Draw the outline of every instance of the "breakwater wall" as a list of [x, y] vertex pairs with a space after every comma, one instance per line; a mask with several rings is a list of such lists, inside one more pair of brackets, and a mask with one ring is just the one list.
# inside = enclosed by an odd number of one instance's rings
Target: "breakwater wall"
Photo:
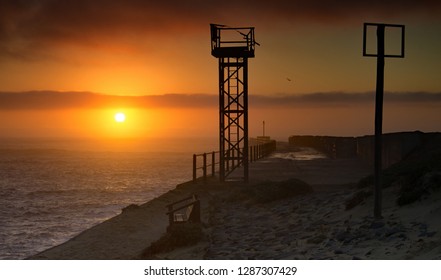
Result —
[[[318, 136], [289, 136], [289, 143], [290, 147], [312, 147], [332, 158], [360, 158], [365, 160], [370, 164], [374, 164], [374, 135], [368, 135], [370, 136], [352, 137]], [[401, 160], [415, 150], [419, 148], [432, 139], [436, 138], [440, 138], [441, 133], [425, 133], [418, 131], [413, 132], [403, 132], [383, 134], [383, 150], [382, 157], [383, 168], [387, 167]]]

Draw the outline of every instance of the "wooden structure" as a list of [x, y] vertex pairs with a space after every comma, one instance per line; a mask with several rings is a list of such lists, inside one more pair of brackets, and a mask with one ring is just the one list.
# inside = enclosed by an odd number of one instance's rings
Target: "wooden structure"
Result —
[[201, 216], [200, 202], [197, 195], [193, 195], [167, 205], [168, 212], [166, 213], [169, 218], [169, 225], [171, 226], [175, 224], [190, 222], [193, 223], [200, 223], [201, 221], [200, 214]]
[[[219, 159], [220, 151], [214, 151], [209, 153], [193, 154], [193, 181], [197, 181], [197, 178], [202, 177], [206, 180], [209, 176], [214, 177], [216, 172], [220, 172], [220, 163]], [[276, 150], [276, 140], [265, 140], [260, 143], [249, 146], [248, 157], [249, 162], [256, 161], [269, 155]], [[227, 161], [224, 167], [227, 172], [234, 170], [237, 166], [238, 162], [234, 161]], [[259, 136], [256, 142], [259, 142]], [[253, 140], [251, 137], [251, 143]]]

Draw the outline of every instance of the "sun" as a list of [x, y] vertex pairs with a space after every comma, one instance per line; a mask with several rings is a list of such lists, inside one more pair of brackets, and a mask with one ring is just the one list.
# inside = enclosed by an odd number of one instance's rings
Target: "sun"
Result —
[[119, 112], [115, 114], [114, 117], [115, 121], [119, 123], [121, 123], [125, 121], [126, 119], [126, 117], [124, 113], [120, 112]]

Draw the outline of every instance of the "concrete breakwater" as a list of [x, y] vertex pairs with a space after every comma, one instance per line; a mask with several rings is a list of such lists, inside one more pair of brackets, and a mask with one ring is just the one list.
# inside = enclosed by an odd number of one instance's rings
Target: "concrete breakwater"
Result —
[[[289, 136], [289, 145], [292, 147], [312, 147], [324, 153], [332, 158], [360, 158], [373, 165], [374, 160], [374, 135], [368, 135], [370, 136], [350, 137], [320, 136]], [[404, 158], [415, 150], [434, 142], [441, 140], [441, 133], [425, 133], [418, 131], [413, 132], [403, 132], [383, 134], [383, 151], [382, 155], [383, 169], [399, 161]]]

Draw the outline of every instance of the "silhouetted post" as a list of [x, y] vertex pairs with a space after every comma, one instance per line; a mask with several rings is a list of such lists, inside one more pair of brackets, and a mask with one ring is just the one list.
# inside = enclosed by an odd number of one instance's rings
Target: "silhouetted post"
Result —
[[203, 177], [205, 181], [207, 177], [207, 155], [205, 152], [203, 155]]
[[[243, 97], [243, 120], [244, 118], [243, 125], [244, 129], [243, 130], [243, 141], [244, 143], [242, 149], [242, 160], [244, 172], [244, 182], [248, 183], [249, 181], [249, 151], [248, 146], [249, 146], [248, 123], [248, 63], [244, 63], [243, 68], [243, 80], [245, 81], [243, 84], [243, 92], [245, 93]], [[244, 60], [246, 60], [247, 61], [246, 57]], [[240, 157], [239, 154], [238, 157]]]
[[[404, 58], [404, 33], [405, 29], [404, 25], [385, 24], [369, 23], [365, 23], [363, 31], [363, 56], [370, 56], [377, 57], [377, 71], [376, 86], [375, 109], [375, 136], [374, 159], [374, 186], [375, 184], [374, 193], [374, 217], [378, 219], [382, 218], [382, 182], [381, 178], [382, 168], [382, 132], [383, 110], [384, 82], [384, 75], [385, 57], [395, 57]], [[398, 55], [386, 54], [385, 49], [385, 33], [386, 27], [399, 28], [401, 29], [401, 53]], [[368, 54], [366, 45], [367, 29], [368, 26], [376, 26], [377, 48], [377, 54]]]
[[196, 164], [197, 166], [197, 158], [196, 154], [193, 154], [193, 181], [195, 181], [197, 177], [196, 170], [197, 168]]
[[215, 153], [213, 150], [212, 155], [212, 164], [211, 162], [212, 168], [212, 176], [215, 176], [215, 163], [216, 165], [215, 160]]
[[377, 28], [377, 71], [376, 86], [375, 109], [375, 145], [374, 149], [375, 153], [374, 166], [374, 179], [375, 187], [374, 194], [375, 198], [374, 207], [374, 214], [375, 218], [382, 218], [382, 182], [381, 178], [382, 164], [382, 132], [383, 110], [384, 82], [384, 54], [385, 48], [384, 44], [385, 26], [380, 24]]

